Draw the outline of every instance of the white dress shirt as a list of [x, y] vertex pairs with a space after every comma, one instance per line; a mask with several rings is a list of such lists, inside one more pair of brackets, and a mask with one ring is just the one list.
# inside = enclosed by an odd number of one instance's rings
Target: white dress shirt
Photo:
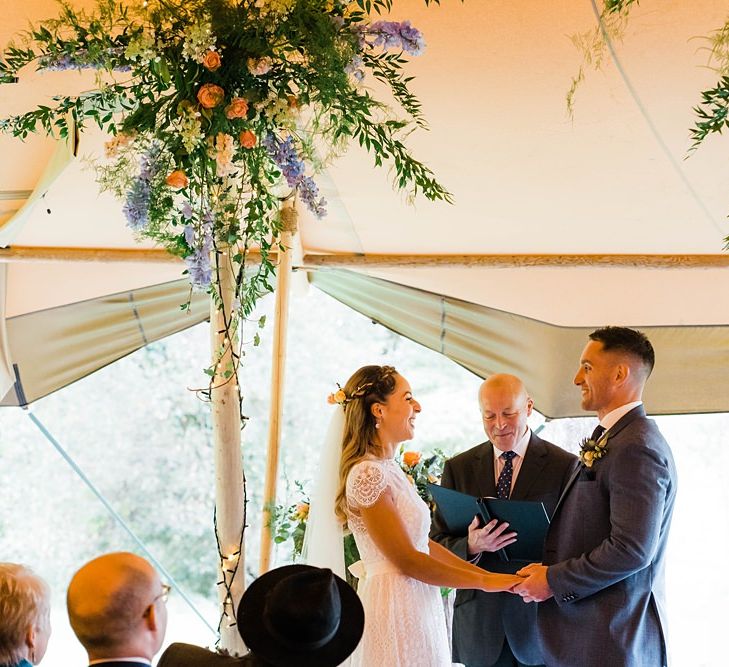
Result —
[[635, 401], [626, 404], [615, 409], [608, 413], [600, 420], [600, 424], [607, 430], [613, 426], [626, 414], [638, 406], [642, 405], [642, 401]]

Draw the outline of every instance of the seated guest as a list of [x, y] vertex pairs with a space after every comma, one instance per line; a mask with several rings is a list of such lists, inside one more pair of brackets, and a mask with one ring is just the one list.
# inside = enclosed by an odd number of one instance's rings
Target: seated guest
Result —
[[144, 559], [132, 553], [110, 553], [94, 559], [78, 570], [72, 579], [67, 592], [67, 606], [71, 627], [88, 654], [89, 662], [96, 666], [149, 667], [163, 640], [167, 622], [166, 602], [170, 587], [161, 582], [156, 570]]
[[0, 667], [28, 667], [40, 663], [46, 651], [48, 641], [51, 632], [50, 619], [50, 590], [47, 584], [27, 567], [12, 563], [0, 563]]
[[341, 664], [354, 650], [359, 642], [364, 628], [364, 612], [358, 596], [348, 584], [329, 570], [303, 565], [288, 565], [268, 572], [252, 583], [241, 600], [237, 617], [239, 631], [250, 652], [242, 658], [225, 657], [188, 644], [172, 644], [161, 657], [157, 667], [334, 667]]

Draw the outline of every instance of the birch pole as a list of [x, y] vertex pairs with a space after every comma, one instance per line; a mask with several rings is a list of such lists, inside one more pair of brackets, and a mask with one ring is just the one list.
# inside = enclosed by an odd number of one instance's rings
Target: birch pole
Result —
[[211, 299], [211, 351], [215, 372], [211, 385], [211, 402], [216, 484], [216, 536], [219, 552], [218, 590], [221, 609], [220, 636], [219, 648], [227, 650], [231, 655], [243, 655], [245, 648], [237, 629], [235, 615], [245, 586], [244, 571], [244, 555], [245, 493], [241, 441], [241, 421], [238, 378], [236, 372], [226, 378], [226, 371], [236, 368], [232, 354], [238, 347], [238, 331], [231, 326], [235, 293], [234, 265], [229, 248], [225, 246], [217, 249], [217, 257], [213, 258], [218, 272], [220, 295], [220, 304]]
[[270, 508], [275, 504], [283, 407], [286, 347], [291, 270], [293, 260], [291, 247], [297, 230], [297, 213], [291, 201], [287, 200], [283, 205], [281, 211], [282, 230], [278, 258], [272, 363], [271, 395], [266, 473], [263, 500], [263, 515], [260, 544], [260, 574], [265, 573], [270, 567], [272, 547], [271, 518]]

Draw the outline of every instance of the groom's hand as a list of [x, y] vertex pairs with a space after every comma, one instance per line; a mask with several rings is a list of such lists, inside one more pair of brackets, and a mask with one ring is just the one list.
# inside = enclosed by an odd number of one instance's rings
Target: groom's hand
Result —
[[524, 602], [542, 602], [552, 597], [553, 593], [550, 588], [547, 578], [547, 567], [539, 563], [533, 563], [521, 569], [516, 574], [527, 578], [524, 581], [513, 588], [512, 592], [521, 596]]
[[505, 532], [509, 525], [507, 522], [499, 524], [497, 520], [492, 520], [483, 527], [479, 529], [479, 518], [477, 515], [468, 527], [468, 556], [475, 556], [483, 552], [494, 552], [516, 542], [516, 532]]

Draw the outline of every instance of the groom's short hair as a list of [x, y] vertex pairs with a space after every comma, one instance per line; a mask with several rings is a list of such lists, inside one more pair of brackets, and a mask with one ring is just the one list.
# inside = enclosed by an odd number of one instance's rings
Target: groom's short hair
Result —
[[640, 331], [625, 327], [613, 326], [607, 326], [594, 331], [588, 336], [591, 340], [602, 343], [604, 351], [615, 351], [622, 352], [637, 359], [645, 369], [646, 378], [650, 375], [655, 363], [655, 355], [653, 347], [646, 335]]

